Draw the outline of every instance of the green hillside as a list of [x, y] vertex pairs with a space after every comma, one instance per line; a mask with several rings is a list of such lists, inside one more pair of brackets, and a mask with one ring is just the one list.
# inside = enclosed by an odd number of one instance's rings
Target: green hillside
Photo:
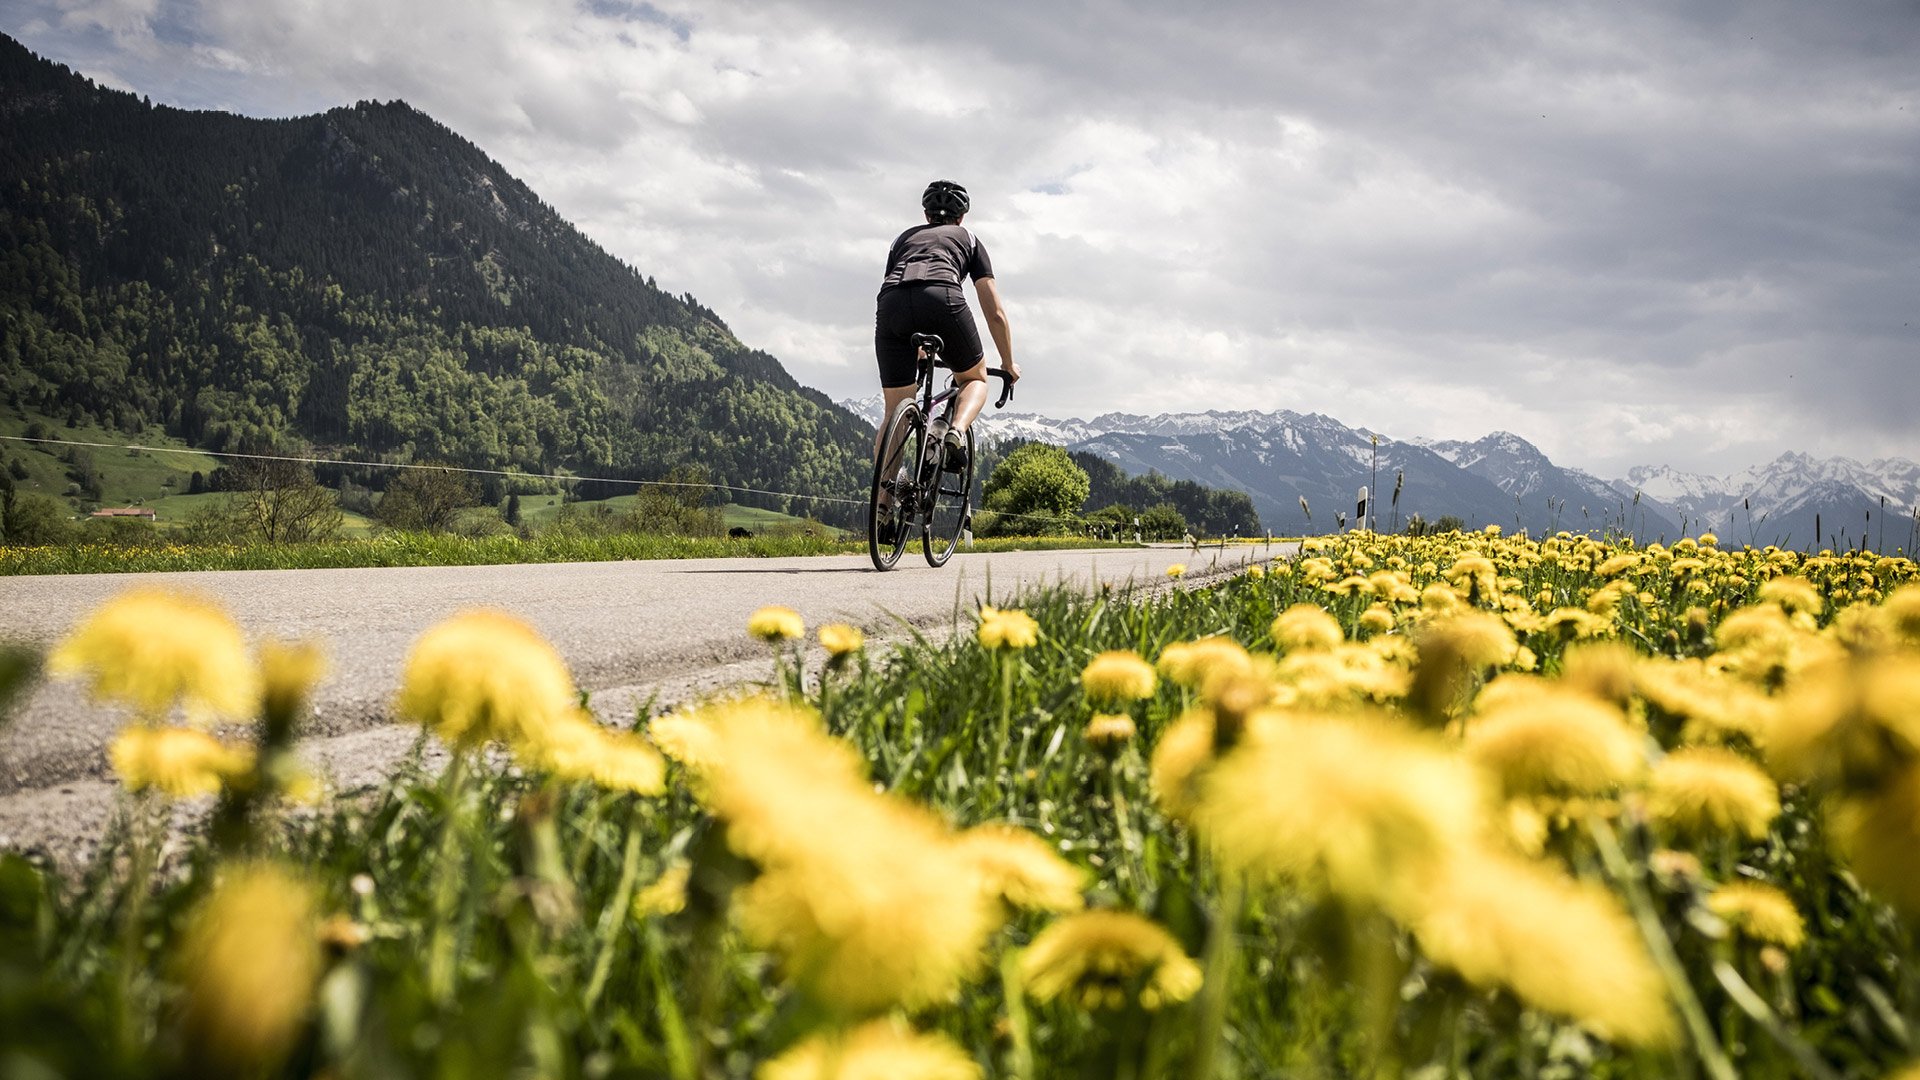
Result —
[[[267, 120], [167, 108], [92, 83], [0, 36], [0, 191], [0, 406], [11, 423], [46, 417], [71, 434], [111, 432], [221, 452], [311, 445], [331, 455], [650, 479], [683, 462], [704, 464], [719, 482], [810, 494], [859, 495], [868, 437], [855, 417], [795, 381], [773, 357], [742, 344], [715, 314], [687, 296], [673, 296], [598, 247], [469, 142], [403, 103], [364, 103], [301, 119]], [[35, 483], [65, 484], [56, 471], [32, 466]], [[803, 500], [773, 508], [831, 517]], [[183, 464], [154, 459], [152, 482]], [[100, 492], [107, 503], [134, 495], [131, 490]], [[381, 486], [378, 472], [355, 480]]]

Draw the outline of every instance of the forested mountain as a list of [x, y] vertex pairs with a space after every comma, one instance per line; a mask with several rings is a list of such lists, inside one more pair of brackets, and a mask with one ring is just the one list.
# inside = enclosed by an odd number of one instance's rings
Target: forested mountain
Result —
[[854, 416], [794, 380], [771, 355], [747, 347], [691, 296], [673, 296], [590, 241], [474, 145], [404, 103], [364, 103], [314, 116], [272, 121], [175, 109], [102, 87], [0, 35], [0, 395], [14, 410], [97, 421], [130, 432], [156, 424], [208, 450], [305, 445], [399, 461], [433, 460], [485, 467], [644, 478], [693, 461], [728, 483], [815, 494], [861, 496], [869, 436]]

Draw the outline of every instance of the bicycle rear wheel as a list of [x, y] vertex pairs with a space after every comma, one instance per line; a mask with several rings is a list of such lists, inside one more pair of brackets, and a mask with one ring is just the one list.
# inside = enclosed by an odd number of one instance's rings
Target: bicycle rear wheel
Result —
[[[901, 468], [903, 463], [916, 463], [923, 460], [926, 426], [916, 405], [910, 400], [898, 406], [886, 425], [886, 437], [882, 447], [892, 448], [895, 452], [876, 456], [871, 483], [867, 529], [870, 556], [876, 570], [886, 571], [895, 565], [908, 544], [917, 515], [919, 497], [912, 477], [919, 471], [916, 467]], [[882, 536], [889, 521], [892, 525], [892, 536]]]
[[[923, 549], [928, 563], [936, 568], [942, 566], [951, 558], [961, 539], [971, 530], [971, 501], [974, 455], [974, 435], [970, 427], [965, 435], [966, 458], [960, 469], [947, 469], [938, 460], [927, 470], [931, 477], [928, 487], [921, 495], [926, 509], [926, 528], [923, 535]], [[939, 456], [943, 448], [937, 446], [932, 449]]]

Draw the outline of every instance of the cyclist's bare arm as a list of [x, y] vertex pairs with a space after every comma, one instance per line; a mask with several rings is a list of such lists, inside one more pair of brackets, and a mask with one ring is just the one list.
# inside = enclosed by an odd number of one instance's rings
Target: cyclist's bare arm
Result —
[[1010, 324], [1006, 310], [998, 293], [996, 281], [990, 277], [981, 277], [974, 282], [981, 310], [1004, 367], [1011, 381], [1017, 382], [1020, 377], [1020, 370], [1013, 358]]

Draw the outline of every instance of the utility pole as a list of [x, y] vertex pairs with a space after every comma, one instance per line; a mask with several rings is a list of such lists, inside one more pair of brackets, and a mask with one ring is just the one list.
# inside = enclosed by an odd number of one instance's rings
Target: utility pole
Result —
[[[1379, 438], [1377, 434], [1371, 434], [1372, 454], [1370, 484], [1368, 488], [1369, 492], [1377, 490], [1377, 453]], [[1369, 532], [1377, 532], [1377, 513], [1370, 499], [1367, 504], [1367, 521], [1365, 526]]]

